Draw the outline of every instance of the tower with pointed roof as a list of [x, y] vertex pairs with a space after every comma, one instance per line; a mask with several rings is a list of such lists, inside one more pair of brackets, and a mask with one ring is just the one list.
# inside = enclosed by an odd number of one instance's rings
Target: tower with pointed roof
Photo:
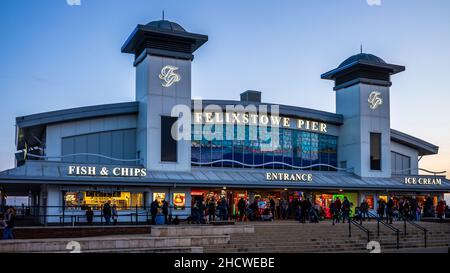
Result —
[[134, 65], [136, 69], [136, 99], [139, 103], [139, 113], [137, 123], [137, 141], [138, 153], [145, 167], [149, 170], [184, 171], [190, 171], [190, 165], [191, 145], [190, 140], [175, 141], [171, 136], [170, 129], [178, 117], [172, 117], [172, 109], [179, 104], [191, 108], [191, 64], [194, 58], [193, 53], [208, 40], [207, 36], [188, 32], [179, 24], [164, 19], [157, 21], [153, 21], [145, 25], [138, 25], [122, 47], [122, 53], [134, 54]]
[[405, 70], [404, 66], [395, 65], [387, 63], [382, 59], [372, 54], [361, 53], [350, 57], [343, 62], [336, 68], [322, 75], [322, 79], [334, 80], [335, 84], [334, 89], [336, 93], [336, 113], [343, 115], [344, 122], [339, 131], [338, 156], [339, 165], [344, 168], [352, 169], [356, 175], [363, 177], [391, 177], [391, 160], [390, 99], [391, 76]]

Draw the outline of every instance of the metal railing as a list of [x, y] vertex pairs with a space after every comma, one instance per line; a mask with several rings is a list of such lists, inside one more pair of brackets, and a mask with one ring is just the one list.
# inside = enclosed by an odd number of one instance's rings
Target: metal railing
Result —
[[402, 216], [404, 223], [404, 234], [406, 237], [407, 233], [407, 223], [423, 232], [424, 236], [424, 247], [427, 248], [427, 236], [428, 230], [424, 227], [409, 219], [408, 218], [408, 217], [403, 214], [400, 215]]
[[[90, 217], [86, 212], [88, 211], [88, 206], [78, 206], [14, 206], [16, 213], [16, 218], [17, 226], [20, 226], [20, 222], [27, 226], [51, 226], [55, 225], [64, 226], [106, 225], [106, 220], [103, 209], [103, 205], [89, 206], [92, 210]], [[117, 206], [117, 225], [142, 225], [155, 223], [149, 206]], [[168, 207], [167, 219], [167, 223], [171, 223], [176, 216], [181, 221], [187, 221], [195, 224], [196, 215], [193, 214], [192, 206], [185, 206], [181, 208], [172, 205]], [[237, 219], [237, 212], [228, 212], [222, 216], [217, 206], [211, 220], [217, 220], [223, 217], [232, 220]], [[9, 206], [0, 206], [0, 218], [6, 210]], [[109, 219], [112, 226], [115, 222], [112, 214]], [[162, 208], [159, 208], [156, 216], [163, 214]], [[204, 213], [199, 217], [210, 217]]]
[[351, 220], [349, 220], [349, 237], [353, 236], [352, 235], [352, 230], [351, 232], [352, 225], [353, 225], [361, 230], [366, 233], [367, 237], [367, 242], [370, 242], [370, 231], [355, 220], [353, 219]]
[[377, 237], [380, 237], [380, 223], [391, 230], [395, 232], [396, 236], [396, 248], [399, 249], [400, 247], [400, 230], [393, 226], [385, 222], [376, 215], [372, 213], [369, 212], [369, 217], [372, 217], [376, 219], [377, 221]]

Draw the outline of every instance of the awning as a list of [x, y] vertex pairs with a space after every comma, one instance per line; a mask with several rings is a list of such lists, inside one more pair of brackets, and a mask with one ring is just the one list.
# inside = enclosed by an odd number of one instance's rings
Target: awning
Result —
[[[193, 167], [190, 172], [160, 171], [148, 171], [146, 176], [140, 177], [116, 177], [111, 175], [107, 176], [81, 176], [69, 175], [69, 166], [81, 166], [80, 164], [40, 161], [28, 161], [25, 165], [9, 170], [0, 173], [0, 184], [42, 184], [85, 185], [89, 186], [96, 185], [131, 186], [174, 186], [207, 187], [254, 188], [269, 188], [280, 189], [284, 188], [305, 190], [312, 189], [360, 190], [393, 191], [436, 192], [450, 192], [450, 181], [442, 176], [395, 176], [388, 178], [362, 178], [348, 172], [329, 172], [278, 170], [215, 168], [199, 168]], [[116, 167], [123, 168], [125, 166], [97, 165], [87, 164], [82, 166], [94, 167], [100, 170], [104, 168], [112, 169]], [[129, 168], [141, 168], [141, 166], [130, 166]], [[271, 179], [274, 177], [281, 177], [281, 179]]]

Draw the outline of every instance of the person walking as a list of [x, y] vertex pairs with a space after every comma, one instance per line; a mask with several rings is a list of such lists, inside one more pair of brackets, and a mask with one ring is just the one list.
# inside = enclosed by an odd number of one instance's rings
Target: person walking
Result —
[[14, 235], [13, 230], [15, 226], [15, 221], [16, 213], [14, 208], [13, 207], [9, 207], [6, 212], [4, 216], [4, 222], [3, 239], [8, 240], [12, 240], [14, 239]]
[[168, 222], [169, 206], [169, 202], [165, 200], [163, 201], [162, 212], [164, 216], [164, 222], [166, 225], [170, 223]]
[[347, 197], [345, 195], [344, 200], [342, 203], [342, 213], [343, 217], [342, 218], [344, 224], [346, 219], [347, 219], [350, 224], [350, 217], [351, 205]]
[[208, 207], [208, 212], [209, 222], [211, 222], [211, 218], [214, 222], [215, 221], [216, 213], [216, 202], [213, 197], [209, 200]]
[[87, 206], [87, 209], [85, 214], [87, 223], [89, 224], [87, 225], [92, 225], [93, 223], [94, 213], [91, 207], [89, 206]]
[[159, 207], [160, 208], [159, 204], [157, 200], [155, 200], [151, 203], [150, 207], [151, 219], [152, 225], [156, 225], [156, 216], [158, 212]]
[[367, 217], [370, 222], [369, 212], [368, 214], [369, 208], [369, 206], [366, 200], [367, 199], [363, 199], [363, 201], [360, 206], [360, 210], [362, 219], [364, 222], [366, 219], [366, 215]]
[[112, 212], [111, 204], [111, 200], [109, 200], [104, 204], [103, 209], [103, 216], [105, 220], [106, 225], [109, 225], [111, 220]]

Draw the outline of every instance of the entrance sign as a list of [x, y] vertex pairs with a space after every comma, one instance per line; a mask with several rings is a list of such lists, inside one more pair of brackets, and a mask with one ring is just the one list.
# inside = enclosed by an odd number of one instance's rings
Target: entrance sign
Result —
[[143, 177], [147, 176], [147, 170], [144, 168], [117, 167], [112, 168], [108, 167], [84, 166], [68, 166], [68, 176], [95, 176], [112, 177], [110, 176], [117, 177]]
[[270, 173], [266, 173], [266, 180], [269, 181], [280, 181], [299, 182], [312, 182], [313, 180], [313, 175], [311, 174], [290, 173], [274, 173], [268, 172]]
[[442, 179], [440, 178], [425, 178], [419, 177], [421, 178], [413, 177], [405, 177], [404, 182], [409, 185], [442, 185]]

